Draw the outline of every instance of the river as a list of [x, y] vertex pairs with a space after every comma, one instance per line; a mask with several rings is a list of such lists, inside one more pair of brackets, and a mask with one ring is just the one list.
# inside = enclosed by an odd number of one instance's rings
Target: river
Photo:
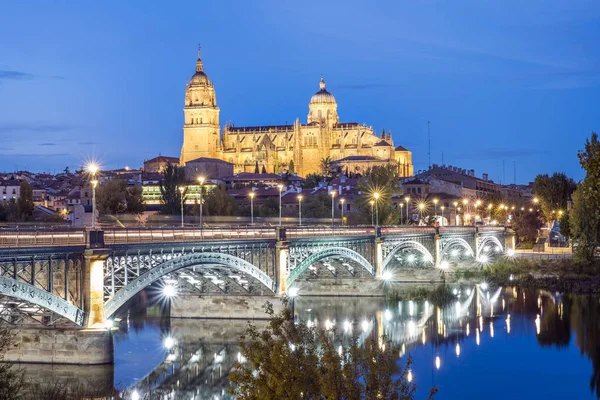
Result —
[[[384, 333], [399, 346], [399, 363], [403, 364], [409, 356], [413, 359], [411, 374], [418, 387], [416, 399], [425, 399], [431, 386], [439, 387], [438, 399], [597, 399], [597, 386], [600, 381], [600, 304], [597, 296], [568, 295], [515, 288], [488, 288], [484, 286], [454, 287], [455, 299], [442, 308], [426, 301], [388, 300], [377, 298], [324, 298], [298, 297], [293, 305], [298, 319], [308, 323], [335, 330], [336, 342], [346, 343], [353, 333], [363, 337]], [[115, 365], [108, 367], [70, 367], [26, 366], [28, 375], [76, 380], [92, 386], [104, 378], [125, 391], [128, 398], [144, 398], [144, 394], [152, 393], [151, 398], [186, 399], [226, 399], [227, 374], [235, 361], [244, 359], [239, 352], [238, 338], [247, 326], [247, 321], [231, 320], [170, 319], [166, 307], [139, 300], [140, 306], [124, 315], [120, 331], [114, 335]]]

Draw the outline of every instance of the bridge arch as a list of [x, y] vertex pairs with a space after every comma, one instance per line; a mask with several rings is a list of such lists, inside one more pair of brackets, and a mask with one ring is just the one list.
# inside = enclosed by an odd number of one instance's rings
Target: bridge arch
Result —
[[4, 276], [0, 276], [0, 295], [21, 300], [38, 306], [75, 323], [80, 326], [84, 326], [84, 312], [76, 306], [56, 295], [27, 283], [22, 282]]
[[468, 251], [472, 257], [476, 257], [474, 251], [472, 247], [465, 239], [461, 238], [450, 238], [442, 242], [444, 251], [458, 245]]
[[114, 314], [123, 304], [146, 287], [168, 274], [187, 267], [215, 264], [225, 266], [246, 274], [254, 278], [260, 282], [271, 291], [275, 292], [275, 281], [265, 273], [250, 263], [238, 257], [226, 253], [206, 252], [193, 253], [170, 259], [153, 268], [132, 281], [126, 286], [117, 291], [114, 296], [107, 301], [104, 306], [105, 313], [105, 317], [108, 318]]
[[410, 250], [415, 250], [419, 252], [430, 261], [433, 262], [434, 258], [430, 251], [422, 244], [416, 241], [411, 240], [405, 241], [398, 244], [389, 251], [383, 262], [382, 269], [384, 272], [388, 266], [394, 258], [397, 253], [403, 250], [409, 249]]
[[368, 261], [360, 254], [350, 249], [343, 247], [334, 247], [312, 254], [305, 259], [295, 268], [290, 272], [286, 280], [288, 287], [303, 273], [313, 264], [327, 257], [342, 256], [351, 260], [359, 264], [367, 270], [372, 275], [374, 275], [374, 268], [369, 261]]
[[485, 246], [490, 244], [491, 243], [497, 245], [500, 249], [501, 252], [504, 251], [504, 247], [500, 241], [496, 236], [490, 236], [482, 236], [480, 239], [478, 246], [477, 253], [480, 254], [483, 250]]

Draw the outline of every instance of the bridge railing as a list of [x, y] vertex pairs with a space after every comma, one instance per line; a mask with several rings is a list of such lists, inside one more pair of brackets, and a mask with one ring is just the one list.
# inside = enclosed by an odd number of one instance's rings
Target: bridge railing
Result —
[[381, 227], [381, 232], [382, 236], [391, 235], [431, 235], [436, 233], [435, 227], [424, 226], [420, 227], [417, 226], [413, 227], [405, 226], [407, 227], [395, 226], [387, 226], [385, 227]]
[[108, 229], [104, 230], [104, 243], [108, 245], [115, 244], [171, 242], [193, 242], [198, 241], [231, 240], [268, 239], [276, 239], [276, 229], [268, 227], [211, 227], [209, 228], [196, 228], [192, 229], [186, 228], [162, 228], [158, 229], [148, 228], [124, 229]]
[[42, 230], [28, 229], [18, 229], [0, 230], [0, 248], [26, 247], [29, 246], [33, 247], [54, 246], [80, 246], [86, 244], [86, 234], [85, 230], [79, 229]]
[[451, 234], [452, 233], [474, 233], [476, 230], [476, 228], [472, 226], [446, 226], [442, 227], [439, 227], [440, 234], [447, 233]]
[[333, 226], [335, 227], [327, 226], [298, 226], [294, 227], [285, 227], [287, 238], [304, 238], [317, 237], [340, 236], [375, 236], [375, 228], [370, 226]]
[[481, 226], [478, 228], [479, 232], [503, 232], [507, 229], [503, 226]]

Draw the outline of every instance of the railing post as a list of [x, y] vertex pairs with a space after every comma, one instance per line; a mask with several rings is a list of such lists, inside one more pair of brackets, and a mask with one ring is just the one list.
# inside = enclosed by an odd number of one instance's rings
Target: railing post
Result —
[[439, 227], [435, 227], [434, 240], [434, 259], [435, 267], [440, 267], [441, 263], [441, 238], [440, 231]]
[[479, 227], [476, 227], [475, 232], [474, 245], [475, 243], [475, 260], [478, 260], [480, 255], [480, 251], [479, 247], [480, 239], [481, 232], [479, 231]]
[[101, 254], [95, 254], [93, 249], [86, 249], [84, 252], [84, 266], [83, 275], [84, 279], [83, 290], [83, 307], [86, 318], [85, 327], [91, 329], [105, 329], [104, 310], [104, 262], [105, 256]]
[[383, 239], [381, 236], [381, 227], [375, 227], [374, 233], [375, 237], [374, 239], [375, 253], [375, 278], [381, 278], [383, 274]]
[[276, 263], [276, 278], [277, 286], [276, 291], [277, 295], [281, 295], [287, 291], [288, 256], [289, 247], [289, 243], [287, 240], [286, 229], [282, 227], [276, 227], [276, 237], [277, 241], [276, 246], [276, 255], [275, 259]]

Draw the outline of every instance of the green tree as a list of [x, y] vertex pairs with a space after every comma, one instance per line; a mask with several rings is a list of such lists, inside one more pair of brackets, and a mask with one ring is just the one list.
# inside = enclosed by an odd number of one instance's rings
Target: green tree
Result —
[[571, 236], [571, 229], [569, 213], [567, 212], [565, 213], [564, 213], [559, 222], [559, 227], [561, 235], [565, 236], [566, 238], [570, 238]]
[[66, 166], [64, 170], [64, 173], [68, 175], [69, 173], [70, 175], [70, 170], [68, 166]]
[[125, 193], [126, 211], [132, 214], [140, 214], [144, 212], [145, 208], [142, 195], [143, 191], [142, 187], [137, 185], [128, 188]]
[[536, 212], [521, 211], [517, 211], [513, 216], [512, 227], [515, 231], [520, 241], [527, 242], [535, 242], [537, 235], [538, 231], [542, 226], [542, 221], [538, 217]]
[[[415, 384], [409, 381], [408, 374], [411, 362], [410, 357], [403, 369], [399, 367], [397, 357], [399, 349], [384, 337], [378, 338], [371, 337], [365, 340], [364, 346], [359, 346], [357, 336], [339, 352], [334, 343], [332, 334], [324, 330], [308, 327], [303, 322], [295, 324], [290, 309], [286, 308], [276, 315], [268, 302], [265, 308], [270, 318], [268, 325], [263, 331], [259, 331], [254, 325], [250, 324], [241, 340], [241, 353], [246, 362], [237, 362], [229, 378], [231, 385], [228, 391], [239, 400], [319, 399], [341, 399], [358, 400], [365, 399], [408, 400], [413, 399], [416, 388]], [[430, 399], [437, 390], [432, 389]]]
[[279, 210], [279, 200], [273, 197], [269, 197], [263, 204], [260, 205], [258, 212], [259, 210], [259, 216], [262, 217], [269, 217], [278, 216]]
[[393, 195], [400, 195], [402, 192], [399, 186], [399, 179], [397, 175], [397, 167], [394, 163], [383, 166], [375, 166], [368, 169], [358, 182], [358, 189], [361, 194], [357, 199], [356, 204], [356, 212], [352, 214], [352, 223], [363, 224], [371, 224], [371, 202], [374, 198], [375, 193], [379, 193], [379, 198], [377, 201], [377, 207], [380, 225], [391, 225], [398, 224], [400, 220], [402, 210], [391, 203], [391, 199]]
[[227, 193], [226, 186], [222, 184], [220, 184], [205, 195], [203, 199], [203, 211], [206, 215], [225, 216], [230, 216], [234, 214], [236, 210], [236, 204], [233, 198]]
[[325, 177], [330, 178], [334, 175], [333, 174], [332, 168], [333, 170], [332, 162], [331, 158], [328, 156], [320, 160], [320, 171], [321, 175]]
[[306, 176], [303, 186], [303, 188], [310, 189], [316, 187], [323, 180], [324, 176], [322, 175], [317, 174], [313, 173]]
[[102, 183], [102, 185], [98, 186], [96, 190], [96, 202], [99, 215], [114, 215], [125, 212], [126, 208], [126, 202], [127, 182], [119, 179], [112, 179]]
[[568, 201], [577, 186], [574, 181], [563, 173], [555, 173], [551, 176], [544, 174], [537, 175], [534, 181], [533, 190], [533, 194], [539, 199], [542, 211], [547, 221], [555, 220], [555, 213], [560, 210], [566, 210]]
[[5, 353], [8, 350], [14, 345], [14, 332], [5, 326], [0, 329], [0, 399], [12, 400], [21, 399], [23, 398], [23, 386], [24, 382], [23, 375], [23, 371], [15, 368], [13, 363], [7, 363], [3, 362]]
[[302, 207], [302, 211], [303, 217], [310, 218], [326, 218], [331, 217], [331, 196], [329, 196], [323, 191], [319, 191], [316, 195], [308, 197], [303, 203]]
[[586, 176], [573, 194], [573, 205], [569, 216], [570, 228], [576, 258], [585, 262], [593, 262], [596, 249], [600, 244], [600, 215], [597, 210], [600, 209], [600, 145], [597, 134], [594, 131], [590, 139], [586, 139], [585, 149], [578, 154], [581, 165], [586, 172]]
[[17, 201], [17, 219], [20, 221], [28, 221], [32, 219], [35, 206], [33, 202], [33, 189], [31, 185], [26, 181], [28, 180], [22, 179], [20, 187], [20, 192], [19, 197]]
[[183, 196], [183, 201], [185, 202], [186, 192], [184, 189], [183, 195], [179, 189], [179, 187], [185, 185], [185, 172], [184, 168], [175, 166], [169, 163], [163, 171], [163, 178], [160, 184], [160, 189], [162, 197], [161, 201], [162, 205], [161, 213], [169, 215], [175, 215], [180, 213], [181, 201]]
[[290, 175], [294, 175], [295, 173], [295, 165], [293, 160], [291, 160], [288, 167], [288, 172]]

